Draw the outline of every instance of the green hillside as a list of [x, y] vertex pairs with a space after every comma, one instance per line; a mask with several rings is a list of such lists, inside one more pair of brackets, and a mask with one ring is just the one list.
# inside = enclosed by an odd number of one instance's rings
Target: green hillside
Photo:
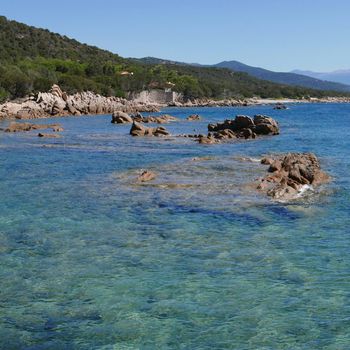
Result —
[[58, 84], [69, 93], [85, 90], [89, 90], [105, 95], [125, 96], [128, 91], [138, 91], [149, 88], [165, 88], [168, 82], [175, 84], [173, 89], [184, 94], [186, 98], [210, 97], [215, 99], [233, 97], [239, 98], [256, 96], [265, 97], [291, 97], [296, 98], [309, 95], [319, 97], [328, 95], [333, 96], [340, 93], [320, 91], [292, 86], [277, 84], [254, 78], [245, 73], [235, 72], [225, 68], [189, 66], [182, 66], [170, 63], [160, 64], [147, 64], [135, 60], [123, 58], [116, 54], [94, 47], [46, 30], [36, 28], [0, 17], [0, 101], [16, 98], [40, 91], [46, 91], [54, 84]]

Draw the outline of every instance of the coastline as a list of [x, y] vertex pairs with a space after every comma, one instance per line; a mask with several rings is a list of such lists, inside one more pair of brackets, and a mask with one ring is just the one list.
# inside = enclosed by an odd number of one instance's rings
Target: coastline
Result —
[[318, 98], [296, 99], [249, 98], [243, 99], [225, 99], [221, 100], [205, 99], [197, 99], [186, 101], [175, 101], [167, 103], [156, 101], [146, 101], [130, 100], [118, 97], [107, 97], [96, 94], [92, 92], [81, 92], [71, 95], [69, 95], [61, 90], [59, 86], [54, 85], [49, 92], [42, 92], [38, 93], [37, 98], [31, 96], [18, 100], [6, 102], [0, 105], [0, 120], [15, 119], [32, 119], [58, 117], [66, 116], [97, 115], [111, 114], [116, 111], [129, 113], [146, 112], [159, 112], [162, 108], [169, 107], [240, 107], [264, 105], [283, 105], [305, 103], [350, 103], [350, 97], [334, 97]]

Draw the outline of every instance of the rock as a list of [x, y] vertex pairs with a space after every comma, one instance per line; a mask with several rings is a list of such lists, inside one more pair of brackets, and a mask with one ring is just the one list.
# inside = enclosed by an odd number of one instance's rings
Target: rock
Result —
[[51, 138], [58, 138], [61, 136], [57, 134], [39, 133], [38, 133], [38, 137]]
[[267, 116], [261, 115], [255, 115], [254, 118], [254, 122], [255, 126], [253, 129], [256, 134], [268, 135], [270, 134], [274, 135], [278, 135], [279, 133], [279, 127], [277, 122], [272, 118]]
[[288, 107], [281, 103], [276, 103], [276, 104], [273, 109], [278, 110], [284, 110], [288, 109]]
[[131, 101], [125, 99], [112, 96], [108, 97], [102, 96], [89, 91], [77, 93], [73, 95], [69, 95], [61, 90], [58, 85], [54, 85], [49, 92], [39, 92], [36, 100], [29, 98], [22, 99], [21, 102], [6, 102], [0, 106], [0, 119], [9, 118], [27, 119], [32, 118], [41, 118], [60, 115], [102, 114], [112, 113], [114, 111], [119, 111], [127, 113], [133, 113], [141, 111], [150, 112], [154, 112], [159, 111], [159, 107], [156, 105], [147, 104], [139, 102]]
[[208, 131], [220, 131], [225, 129], [236, 130], [237, 130], [234, 120], [225, 120], [224, 122], [220, 122], [216, 124], [209, 124], [208, 127]]
[[188, 121], [196, 121], [201, 120], [201, 117], [197, 114], [193, 114], [189, 116], [186, 118]]
[[140, 182], [145, 182], [150, 181], [155, 179], [157, 175], [153, 172], [148, 170], [144, 170], [138, 177], [137, 180]]
[[33, 130], [33, 124], [27, 123], [10, 123], [8, 127], [8, 128], [5, 129], [5, 132], [20, 132]]
[[249, 116], [237, 115], [234, 120], [226, 120], [223, 122], [215, 124], [208, 124], [208, 131], [216, 131], [216, 132], [227, 129], [231, 130], [235, 132], [237, 137], [251, 138], [255, 138], [256, 134], [265, 135], [271, 134], [275, 135], [279, 134], [279, 129], [278, 124], [273, 118], [265, 116], [260, 115], [256, 115], [253, 121]]
[[257, 137], [256, 136], [256, 134], [252, 131], [253, 130], [249, 128], [245, 128], [241, 130], [238, 135], [241, 137], [246, 138], [244, 139], [249, 139]]
[[142, 136], [149, 135], [149, 129], [151, 129], [144, 126], [139, 123], [134, 121], [130, 130], [130, 135], [135, 136]]
[[288, 201], [297, 198], [299, 191], [296, 189], [290, 186], [286, 185], [279, 185], [267, 191], [267, 195], [274, 198], [274, 199]]
[[67, 102], [66, 105], [66, 107], [69, 113], [73, 115], [77, 115], [81, 113], [73, 106], [71, 102]]
[[19, 123], [13, 122], [9, 124], [8, 128], [5, 129], [5, 132], [24, 132], [33, 130], [44, 129], [50, 129], [48, 128], [56, 129], [62, 129], [59, 124], [41, 124], [23, 123]]
[[213, 137], [218, 140], [223, 140], [235, 138], [254, 139], [258, 135], [277, 135], [279, 131], [278, 123], [274, 119], [270, 117], [260, 115], [256, 115], [253, 119], [248, 116], [238, 115], [233, 120], [228, 119], [223, 122], [208, 125], [208, 132], [213, 132]]
[[253, 127], [254, 126], [254, 122], [253, 121], [249, 116], [239, 115], [235, 117], [234, 124], [235, 129], [239, 130]]
[[265, 157], [261, 159], [261, 164], [270, 165], [274, 162], [274, 159], [270, 157]]
[[54, 84], [51, 88], [50, 93], [53, 95], [57, 97], [62, 98], [63, 94], [62, 90], [61, 89], [58, 85]]
[[263, 164], [269, 165], [268, 171], [270, 174], [261, 179], [257, 187], [258, 189], [266, 191], [267, 195], [280, 200], [289, 200], [295, 198], [307, 187], [304, 186], [316, 186], [328, 182], [330, 178], [326, 173], [321, 170], [317, 157], [312, 153], [290, 153], [286, 155], [278, 156], [275, 158], [264, 158], [262, 161]]
[[168, 136], [169, 134], [169, 132], [163, 127], [158, 127], [153, 129], [153, 135], [156, 136]]
[[57, 99], [53, 104], [51, 114], [54, 115], [63, 115], [67, 113], [68, 112], [64, 111], [66, 107], [66, 102], [62, 99]]
[[132, 121], [142, 122], [143, 118], [142, 114], [138, 112], [137, 113], [131, 116], [131, 118], [134, 120]]
[[154, 128], [146, 127], [143, 125], [137, 122], [133, 122], [130, 132], [131, 136], [165, 136], [169, 135], [169, 133], [164, 127], [160, 127]]
[[212, 144], [216, 143], [216, 140], [211, 136], [202, 136], [198, 138], [198, 142], [201, 144]]
[[123, 124], [128, 123], [133, 123], [133, 120], [127, 113], [119, 111], [115, 111], [112, 115], [112, 119], [111, 123]]
[[141, 123], [157, 123], [159, 124], [172, 122], [177, 120], [178, 119], [174, 117], [169, 115], [153, 116], [143, 116], [139, 114], [133, 117], [133, 120], [138, 122]]
[[57, 127], [53, 127], [52, 130], [54, 132], [62, 132], [65, 130], [61, 127], [55, 126]]
[[217, 139], [229, 139], [236, 138], [237, 136], [232, 130], [228, 129], [224, 129], [212, 134], [213, 137]]

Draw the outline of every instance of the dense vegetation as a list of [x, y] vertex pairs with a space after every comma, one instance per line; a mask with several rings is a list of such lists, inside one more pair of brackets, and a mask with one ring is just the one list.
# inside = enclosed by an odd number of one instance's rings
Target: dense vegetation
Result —
[[[58, 84], [69, 93], [85, 90], [89, 90], [105, 95], [125, 96], [128, 91], [138, 91], [152, 87], [157, 88], [167, 87], [169, 82], [173, 83], [173, 89], [184, 94], [186, 98], [210, 97], [214, 98], [259, 96], [264, 97], [291, 97], [337, 95], [333, 92], [326, 92], [272, 83], [254, 78], [245, 73], [236, 73], [224, 68], [211, 68], [167, 63], [163, 64], [148, 64], [135, 60], [122, 58], [116, 54], [109, 52], [45, 30], [32, 27], [0, 17], [0, 100], [12, 99], [41, 91], [47, 91], [54, 83]], [[133, 74], [122, 75], [122, 72], [128, 72]]]

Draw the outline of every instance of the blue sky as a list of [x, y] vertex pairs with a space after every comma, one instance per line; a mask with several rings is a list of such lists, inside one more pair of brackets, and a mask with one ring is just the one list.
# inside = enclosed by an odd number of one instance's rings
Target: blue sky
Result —
[[215, 63], [225, 60], [238, 60], [244, 63], [279, 71], [288, 71], [294, 69], [305, 69], [317, 71], [325, 71], [350, 68], [350, 1], [342, 0], [267, 0], [263, 1], [251, 0], [239, 1], [231, 0], [143, 0], [101, 0], [97, 1], [67, 0], [52, 1], [42, 0], [2, 0], [0, 14], [15, 20], [63, 34], [83, 42], [95, 45], [127, 57], [137, 57], [152, 56], [188, 62]]

